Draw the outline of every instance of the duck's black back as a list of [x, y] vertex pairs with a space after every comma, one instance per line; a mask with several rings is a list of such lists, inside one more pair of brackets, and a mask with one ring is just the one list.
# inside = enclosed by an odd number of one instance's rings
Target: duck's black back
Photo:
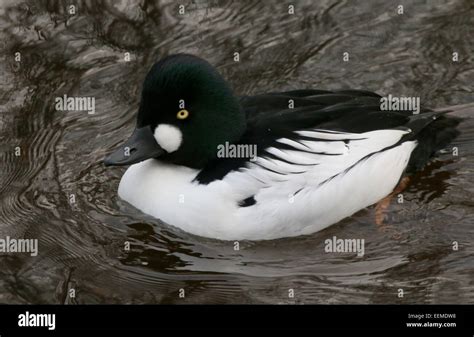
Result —
[[[409, 138], [418, 140], [418, 145], [413, 152], [407, 167], [407, 172], [411, 173], [421, 169], [435, 152], [447, 146], [459, 133], [456, 128], [461, 119], [444, 115], [445, 112], [436, 113], [429, 109], [421, 107], [418, 115], [414, 115], [412, 111], [389, 111], [381, 110], [381, 96], [372, 92], [360, 90], [351, 90], [329, 91], [308, 89], [240, 97], [240, 103], [247, 120], [247, 130], [239, 143], [244, 144], [257, 144], [257, 156], [263, 155], [272, 157], [265, 149], [277, 145], [276, 140], [281, 138], [300, 139], [294, 132], [309, 129], [321, 129], [344, 132], [361, 133], [383, 129], [390, 129], [404, 127], [409, 128], [415, 131], [399, 142], [407, 141]], [[245, 165], [248, 159], [230, 158], [212, 161], [201, 172], [195, 180], [205, 184], [217, 179], [221, 179], [229, 172]], [[285, 147], [281, 143], [278, 148]]]
[[[250, 129], [256, 130], [255, 135], [259, 139], [258, 132], [266, 133], [261, 126], [275, 128], [275, 133], [285, 136], [286, 131], [311, 128], [324, 129], [345, 132], [360, 133], [383, 129], [412, 126], [414, 116], [413, 111], [405, 110], [389, 111], [381, 110], [381, 96], [372, 92], [361, 90], [342, 90], [336, 91], [314, 90], [309, 89], [272, 93], [254, 96], [247, 96], [241, 97], [240, 102], [246, 113]], [[435, 152], [446, 147], [460, 132], [455, 127], [461, 122], [459, 118], [445, 115], [445, 111], [437, 116], [436, 120], [424, 123], [422, 129], [414, 135], [418, 144], [411, 157], [406, 172], [413, 172], [422, 168]], [[420, 107], [420, 119], [423, 118], [423, 114], [432, 115], [432, 110], [424, 107]], [[289, 108], [290, 103], [294, 106]], [[301, 113], [301, 117], [296, 116]]]

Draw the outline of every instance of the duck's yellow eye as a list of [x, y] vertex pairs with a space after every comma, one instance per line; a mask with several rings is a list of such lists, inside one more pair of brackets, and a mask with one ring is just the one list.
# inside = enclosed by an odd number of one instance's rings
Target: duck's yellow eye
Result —
[[177, 118], [181, 120], [186, 119], [189, 115], [189, 114], [188, 110], [184, 109], [183, 109], [179, 111], [178, 110], [177, 117]]

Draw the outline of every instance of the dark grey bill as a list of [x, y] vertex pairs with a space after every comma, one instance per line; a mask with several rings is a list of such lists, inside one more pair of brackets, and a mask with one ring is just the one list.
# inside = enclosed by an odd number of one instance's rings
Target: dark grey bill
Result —
[[104, 163], [107, 167], [113, 165], [118, 166], [129, 165], [137, 163], [147, 159], [159, 157], [161, 155], [165, 153], [165, 152], [156, 141], [150, 127], [136, 128], [131, 137], [118, 149], [104, 159]]

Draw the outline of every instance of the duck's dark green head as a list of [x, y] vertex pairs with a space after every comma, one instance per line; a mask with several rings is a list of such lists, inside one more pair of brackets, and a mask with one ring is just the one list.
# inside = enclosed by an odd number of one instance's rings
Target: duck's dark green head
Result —
[[195, 56], [184, 54], [179, 54], [166, 57], [154, 65], [149, 72], [144, 82], [141, 101], [137, 119], [136, 129], [129, 140], [115, 152], [105, 159], [105, 165], [128, 165], [151, 158], [155, 158], [177, 164], [195, 168], [202, 168], [208, 162], [216, 157], [218, 146], [227, 142], [231, 143], [239, 140], [245, 130], [245, 116], [237, 100], [229, 86], [216, 69], [207, 62]]

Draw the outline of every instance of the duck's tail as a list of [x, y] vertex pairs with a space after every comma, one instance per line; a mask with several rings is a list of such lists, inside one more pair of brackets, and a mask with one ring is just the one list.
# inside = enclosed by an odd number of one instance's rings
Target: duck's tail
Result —
[[463, 118], [449, 115], [452, 110], [440, 110], [442, 111], [428, 112], [410, 117], [410, 121], [406, 126], [412, 130], [411, 137], [417, 140], [418, 144], [412, 154], [406, 169], [407, 173], [412, 173], [423, 168], [433, 154], [449, 145], [460, 133], [456, 128]]

